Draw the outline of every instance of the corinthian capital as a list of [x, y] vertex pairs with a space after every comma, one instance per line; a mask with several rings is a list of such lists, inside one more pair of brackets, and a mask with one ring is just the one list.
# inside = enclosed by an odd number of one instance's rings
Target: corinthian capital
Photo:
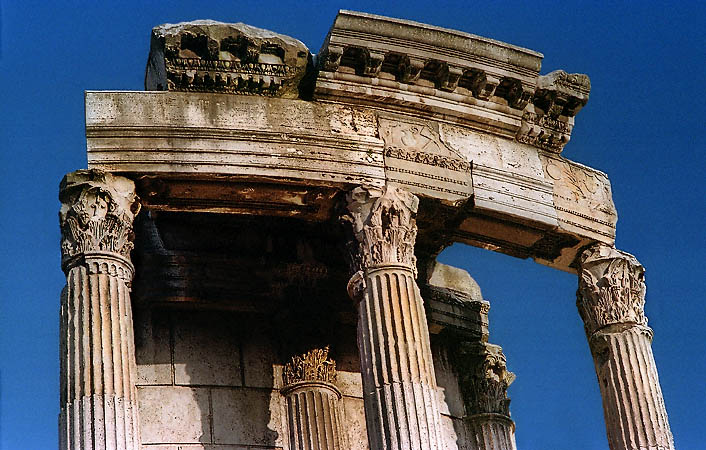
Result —
[[416, 259], [414, 255], [414, 247], [417, 230], [415, 218], [419, 198], [408, 192], [389, 185], [383, 188], [371, 187], [359, 187], [350, 192], [347, 198], [348, 204], [348, 214], [343, 218], [352, 224], [355, 241], [353, 245], [353, 264], [355, 271], [385, 264], [403, 264], [416, 271]]
[[329, 350], [328, 346], [321, 349], [314, 349], [302, 355], [296, 355], [283, 367], [283, 380], [285, 387], [296, 383], [308, 381], [332, 383], [336, 382], [336, 365], [334, 360], [330, 359], [328, 355]]
[[645, 295], [644, 268], [634, 256], [603, 244], [597, 244], [584, 251], [580, 257], [579, 286], [577, 293], [577, 306], [584, 323], [587, 334], [590, 336], [602, 327], [613, 324], [631, 323], [646, 326], [647, 320], [644, 314]]
[[471, 343], [461, 346], [459, 354], [459, 366], [462, 384], [462, 391], [468, 415], [483, 414], [491, 413], [504, 415], [509, 417], [509, 406], [510, 400], [507, 396], [507, 390], [509, 386], [515, 379], [515, 375], [507, 370], [506, 359], [500, 346], [487, 343]]
[[66, 271], [71, 264], [71, 260], [78, 255], [93, 252], [112, 254], [128, 259], [133, 246], [133, 220], [140, 208], [134, 184], [131, 180], [98, 170], [80, 170], [66, 175], [60, 185], [59, 198], [62, 204], [60, 214], [62, 265]]

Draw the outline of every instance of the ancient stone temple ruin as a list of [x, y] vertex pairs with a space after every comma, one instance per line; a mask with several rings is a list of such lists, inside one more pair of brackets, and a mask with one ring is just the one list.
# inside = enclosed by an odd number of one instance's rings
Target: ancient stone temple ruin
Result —
[[578, 275], [577, 309], [583, 320], [602, 395], [610, 449], [674, 449], [644, 313], [644, 269], [633, 256], [614, 247], [616, 215], [606, 174], [562, 157], [578, 112], [587, 102], [591, 85], [588, 76], [557, 71], [540, 76], [541, 53], [474, 35], [397, 19], [341, 10], [316, 55], [294, 38], [245, 25], [201, 21], [154, 27], [143, 92], [86, 92], [87, 169], [67, 174], [60, 186], [62, 267], [68, 279], [61, 300], [61, 398], [60, 437], [62, 449], [279, 449], [302, 450], [516, 449], [507, 389], [514, 377], [488, 331], [488, 303], [469, 273], [434, 261], [441, 250], [457, 241], [537, 262]]

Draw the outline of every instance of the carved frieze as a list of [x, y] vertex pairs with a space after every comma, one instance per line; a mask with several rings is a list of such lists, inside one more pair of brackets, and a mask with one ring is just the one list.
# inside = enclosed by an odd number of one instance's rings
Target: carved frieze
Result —
[[486, 343], [461, 343], [458, 359], [460, 382], [467, 415], [495, 413], [510, 417], [509, 408], [510, 400], [507, 396], [507, 389], [514, 380], [516, 376], [507, 370], [506, 359], [500, 346]]
[[417, 231], [415, 217], [419, 200], [416, 196], [407, 191], [388, 185], [382, 188], [372, 187], [359, 187], [350, 192], [347, 197], [348, 213], [342, 219], [351, 224], [354, 237], [351, 250], [353, 271], [357, 272], [375, 266], [387, 264], [396, 264], [405, 265], [416, 271], [416, 258], [414, 254], [414, 247]]
[[229, 24], [211, 21], [195, 21], [186, 23], [161, 25], [153, 29], [151, 47], [145, 82], [147, 90], [160, 90], [206, 92], [220, 92], [236, 94], [249, 94], [298, 98], [298, 85], [305, 73], [309, 58], [309, 51], [299, 40], [243, 24]]
[[331, 383], [336, 381], [336, 362], [329, 357], [329, 346], [319, 349], [313, 349], [302, 355], [293, 356], [289, 362], [283, 366], [283, 384], [285, 387], [299, 382], [312, 381]]
[[140, 208], [133, 181], [98, 170], [80, 170], [66, 175], [60, 184], [60, 199], [62, 203], [60, 215], [62, 263], [65, 267], [73, 257], [90, 252], [114, 254], [129, 260], [130, 252], [134, 245], [133, 220]]
[[611, 245], [614, 241], [617, 213], [612, 198], [611, 186], [607, 176], [603, 173], [559, 157], [551, 157], [547, 155], [540, 155], [546, 178], [553, 183], [553, 200], [560, 228], [580, 236], [586, 236]]
[[644, 268], [634, 256], [603, 244], [597, 244], [585, 250], [580, 257], [579, 286], [577, 293], [577, 306], [584, 323], [587, 334], [590, 336], [602, 327], [613, 324], [621, 324], [630, 323], [643, 326], [647, 326], [647, 319], [644, 314], [645, 295]]
[[386, 176], [388, 183], [410, 191], [414, 194], [445, 199], [449, 204], [467, 200], [473, 193], [471, 169], [472, 165], [467, 159], [450, 148], [441, 140], [438, 133], [427, 124], [396, 120], [380, 117], [379, 122], [379, 131], [384, 143], [384, 156]]

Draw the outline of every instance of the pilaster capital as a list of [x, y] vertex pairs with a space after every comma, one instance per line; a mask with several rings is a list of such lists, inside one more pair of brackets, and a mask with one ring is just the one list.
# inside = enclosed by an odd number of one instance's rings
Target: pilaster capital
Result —
[[405, 266], [413, 271], [416, 277], [416, 259], [414, 252], [417, 229], [415, 218], [419, 201], [414, 194], [392, 186], [380, 187], [357, 187], [347, 195], [347, 206], [348, 212], [342, 219], [351, 224], [354, 238], [351, 251], [353, 271], [367, 270], [382, 265], [398, 265]]
[[336, 364], [334, 360], [329, 357], [329, 346], [322, 348], [313, 349], [303, 354], [294, 356], [283, 366], [283, 380], [284, 390], [289, 390], [304, 383], [321, 383], [334, 384], [336, 380]]
[[645, 295], [644, 268], [633, 255], [623, 252], [604, 244], [597, 244], [587, 249], [581, 254], [579, 264], [579, 285], [577, 293], [577, 306], [584, 323], [586, 332], [589, 337], [602, 328], [614, 324], [633, 324], [641, 326], [647, 326], [647, 319], [644, 314]]
[[462, 391], [467, 415], [471, 416], [479, 414], [498, 414], [510, 417], [509, 408], [510, 400], [507, 396], [507, 389], [514, 380], [515, 375], [507, 370], [506, 359], [500, 346], [487, 343], [469, 343], [461, 346], [459, 354], [461, 360], [459, 365], [462, 382]]
[[124, 262], [131, 275], [130, 252], [134, 246], [133, 221], [140, 208], [139, 201], [135, 192], [135, 184], [130, 180], [97, 169], [75, 171], [66, 175], [60, 185], [59, 198], [62, 204], [59, 216], [61, 231], [62, 268], [67, 271], [76, 265], [91, 259], [109, 258], [112, 262]]

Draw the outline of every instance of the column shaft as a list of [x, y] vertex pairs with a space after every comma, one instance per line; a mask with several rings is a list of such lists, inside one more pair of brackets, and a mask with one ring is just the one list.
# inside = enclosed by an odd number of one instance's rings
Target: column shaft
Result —
[[647, 327], [632, 326], [627, 329], [616, 332], [599, 331], [592, 338], [595, 365], [603, 401], [604, 412], [608, 438], [612, 449], [661, 450], [674, 449], [656, 366], [651, 347], [651, 332]]
[[62, 205], [60, 220], [62, 235], [62, 267], [67, 277], [67, 284], [62, 292], [60, 318], [60, 388], [59, 449], [64, 450], [137, 450], [140, 446], [136, 386], [136, 368], [130, 287], [134, 269], [128, 257], [133, 246], [132, 221], [139, 208], [132, 181], [97, 170], [85, 170], [68, 174], [61, 183], [60, 198]]
[[343, 432], [341, 427], [339, 403], [340, 395], [332, 389], [326, 386], [310, 386], [294, 390], [286, 395], [289, 419], [290, 445], [292, 450], [342, 450], [346, 447], [342, 443]]
[[645, 291], [644, 269], [633, 256], [602, 244], [598, 244], [585, 250], [580, 257], [579, 286], [577, 297], [577, 305], [584, 324], [593, 357], [602, 397], [608, 439], [611, 450], [673, 450], [674, 446], [651, 346], [652, 331], [647, 327], [647, 319], [644, 314]]
[[516, 446], [514, 434], [514, 422], [505, 416], [493, 414], [479, 414], [466, 419], [466, 426], [467, 436], [471, 450], [515, 450]]
[[61, 305], [61, 350], [62, 382], [60, 423], [62, 435], [60, 449], [132, 449], [138, 447], [137, 411], [135, 381], [136, 372], [129, 288], [124, 280], [106, 270], [110, 263], [95, 261], [87, 267], [82, 265], [73, 268], [69, 271]]
[[421, 297], [411, 270], [397, 267], [389, 267], [370, 270], [366, 276], [366, 289], [362, 300], [358, 305], [359, 316], [358, 335], [365, 398], [366, 418], [369, 430], [375, 430], [374, 434], [369, 433], [371, 449], [439, 449], [439, 413], [435, 379], [426, 321]]
[[295, 356], [283, 368], [284, 387], [280, 392], [286, 397], [289, 424], [290, 449], [295, 450], [343, 450], [347, 448], [346, 441], [341, 422], [340, 401], [342, 395], [334, 383], [336, 379], [335, 361], [328, 358], [328, 347], [321, 349], [314, 349], [300, 356]]
[[416, 281], [416, 261], [414, 250], [417, 229], [414, 217], [419, 201], [413, 194], [388, 186], [382, 189], [372, 188], [357, 188], [349, 194], [347, 220], [352, 223], [354, 238], [352, 242], [352, 266], [355, 272], [349, 283], [348, 290], [358, 309], [358, 342], [361, 365], [366, 422], [370, 450], [435, 450], [443, 447], [440, 435], [440, 419], [435, 378], [424, 306]]

